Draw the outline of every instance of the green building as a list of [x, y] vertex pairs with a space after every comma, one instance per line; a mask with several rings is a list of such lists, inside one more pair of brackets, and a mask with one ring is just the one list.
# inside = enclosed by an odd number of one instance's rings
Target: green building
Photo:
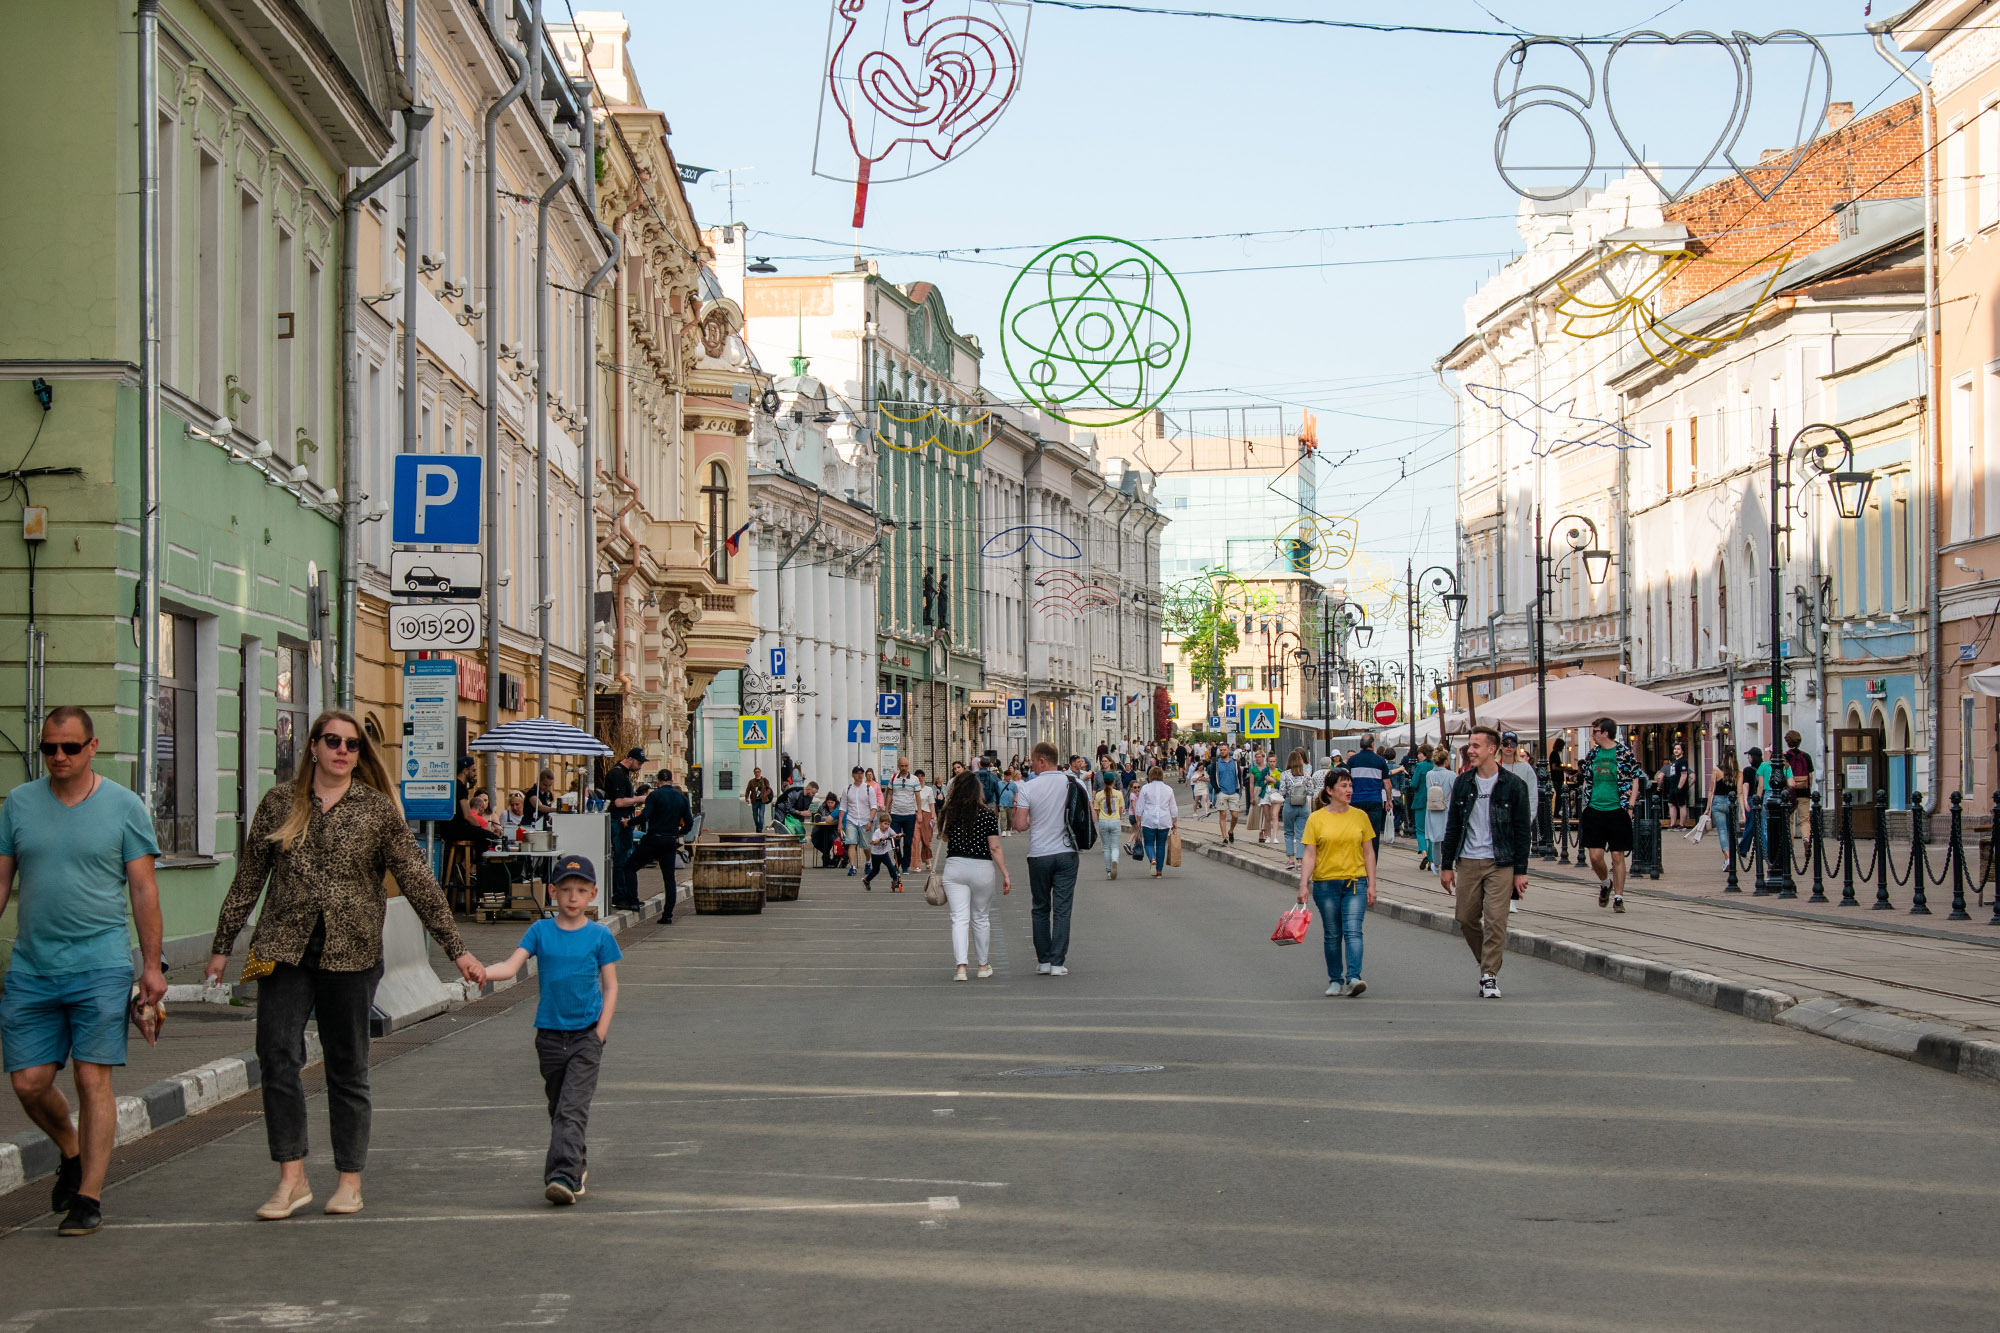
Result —
[[[306, 727], [329, 693], [333, 628], [322, 614], [339, 579], [338, 333], [341, 205], [348, 167], [373, 167], [393, 153], [392, 110], [406, 101], [387, 13], [380, 3], [161, 0], [155, 49], [158, 198], [160, 300], [158, 757], [153, 782], [166, 936], [174, 959], [204, 953], [249, 809], [302, 760]], [[9, 186], [0, 193], [0, 466], [8, 476], [0, 528], [0, 794], [38, 773], [39, 716], [62, 703], [90, 709], [100, 738], [99, 772], [133, 786], [140, 754], [141, 410], [141, 29], [131, 0], [24, 0], [8, 6], [7, 41], [0, 51], [0, 106], [9, 127]], [[18, 523], [28, 505], [47, 516], [39, 533]], [[364, 210], [364, 229], [380, 244], [379, 215]], [[12, 913], [0, 922], [0, 952], [13, 932]]]

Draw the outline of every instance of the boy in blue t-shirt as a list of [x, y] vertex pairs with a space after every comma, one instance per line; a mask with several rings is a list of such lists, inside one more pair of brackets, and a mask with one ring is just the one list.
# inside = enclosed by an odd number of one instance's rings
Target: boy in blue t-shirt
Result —
[[485, 968], [489, 981], [513, 978], [531, 954], [538, 959], [540, 990], [536, 1019], [536, 1048], [551, 1117], [551, 1139], [545, 1163], [545, 1197], [554, 1204], [571, 1204], [584, 1194], [587, 1177], [585, 1134], [590, 1104], [598, 1081], [602, 1054], [617, 1001], [616, 963], [622, 954], [611, 931], [584, 915], [598, 885], [592, 861], [579, 855], [559, 859], [551, 877], [557, 917], [534, 922], [508, 961]]

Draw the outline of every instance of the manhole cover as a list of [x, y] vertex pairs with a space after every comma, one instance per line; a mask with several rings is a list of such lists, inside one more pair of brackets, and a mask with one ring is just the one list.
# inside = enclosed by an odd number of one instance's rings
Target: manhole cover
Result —
[[1054, 1078], [1093, 1075], [1120, 1075], [1164, 1071], [1164, 1066], [1156, 1064], [1104, 1064], [1100, 1065], [1073, 1065], [1023, 1068], [1001, 1071], [995, 1076], [1004, 1077]]

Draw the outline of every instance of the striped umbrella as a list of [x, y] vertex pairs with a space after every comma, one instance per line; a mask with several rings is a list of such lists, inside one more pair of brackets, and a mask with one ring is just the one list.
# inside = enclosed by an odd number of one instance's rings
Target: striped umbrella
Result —
[[486, 732], [467, 746], [470, 751], [550, 755], [591, 755], [608, 756], [613, 753], [608, 747], [581, 730], [564, 722], [543, 717], [504, 723]]

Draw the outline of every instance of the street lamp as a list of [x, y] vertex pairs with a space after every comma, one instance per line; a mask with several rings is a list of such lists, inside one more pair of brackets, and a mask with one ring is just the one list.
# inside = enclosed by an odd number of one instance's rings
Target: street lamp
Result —
[[[1789, 536], [1791, 514], [1804, 514], [1795, 497], [1780, 497], [1791, 485], [1791, 470], [1805, 436], [1814, 432], [1831, 432], [1841, 445], [1838, 466], [1828, 458], [1833, 446], [1825, 442], [1811, 446], [1802, 457], [1812, 472], [1799, 483], [1801, 490], [1819, 476], [1828, 479], [1837, 513], [1844, 520], [1857, 520], [1864, 511], [1873, 480], [1872, 471], [1856, 467], [1854, 440], [1839, 427], [1818, 422], [1801, 427], [1781, 456], [1777, 418], [1774, 412], [1770, 428], [1770, 683], [1766, 709], [1771, 721], [1770, 754], [1778, 754], [1783, 735], [1784, 676], [1781, 607], [1780, 535]], [[1797, 898], [1790, 862], [1790, 833], [1782, 784], [1769, 784], [1764, 799], [1765, 876], [1754, 891], [1756, 895]]]
[[[1558, 518], [1545, 530], [1541, 524], [1541, 506], [1537, 504], [1535, 649], [1538, 701], [1538, 747], [1537, 764], [1539, 803], [1536, 820], [1534, 853], [1544, 859], [1553, 859], [1552, 828], [1548, 815], [1550, 798], [1546, 705], [1546, 680], [1545, 622], [1552, 591], [1550, 584], [1555, 566], [1573, 555], [1580, 556], [1589, 584], [1601, 587], [1608, 575], [1612, 552], [1596, 544], [1600, 541], [1597, 525], [1588, 517], [1571, 513]], [[1559, 559], [1550, 554], [1550, 543], [1560, 528], [1570, 549]]]
[[1427, 591], [1438, 598], [1456, 625], [1460, 620], [1469, 598], [1459, 590], [1455, 573], [1440, 566], [1429, 567], [1419, 576], [1410, 573], [1414, 561], [1406, 561], [1406, 607], [1408, 623], [1406, 693], [1406, 721], [1409, 727], [1411, 749], [1417, 744], [1415, 694], [1419, 678], [1416, 663], [1416, 649], [1421, 633], [1420, 623], [1423, 599]]

